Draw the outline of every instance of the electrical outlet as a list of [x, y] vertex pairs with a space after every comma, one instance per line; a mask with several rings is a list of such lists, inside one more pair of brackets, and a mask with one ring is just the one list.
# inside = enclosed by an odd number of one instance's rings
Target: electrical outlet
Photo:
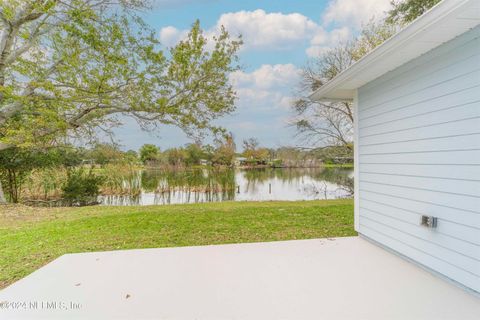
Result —
[[437, 227], [437, 223], [438, 219], [437, 217], [431, 216], [422, 215], [421, 220], [421, 225], [430, 228], [435, 228]]

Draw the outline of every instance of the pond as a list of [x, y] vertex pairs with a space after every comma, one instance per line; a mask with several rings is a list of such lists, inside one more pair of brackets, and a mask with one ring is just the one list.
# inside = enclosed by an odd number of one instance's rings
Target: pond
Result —
[[146, 170], [138, 171], [134, 176], [124, 179], [123, 184], [138, 187], [134, 195], [101, 195], [98, 200], [102, 205], [154, 205], [177, 204], [230, 201], [265, 201], [282, 200], [286, 201], [305, 200], [333, 199], [351, 197], [353, 192], [353, 169], [339, 168], [291, 168], [233, 169], [201, 169], [175, 170]]

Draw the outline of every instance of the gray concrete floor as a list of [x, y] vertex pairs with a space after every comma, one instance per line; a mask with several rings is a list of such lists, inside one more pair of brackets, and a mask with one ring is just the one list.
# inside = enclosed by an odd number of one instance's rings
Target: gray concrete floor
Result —
[[63, 256], [0, 292], [0, 299], [3, 303], [0, 319], [238, 319], [358, 319], [480, 319], [480, 299], [363, 239], [353, 238], [341, 238], [193, 247], [134, 250], [77, 254]]

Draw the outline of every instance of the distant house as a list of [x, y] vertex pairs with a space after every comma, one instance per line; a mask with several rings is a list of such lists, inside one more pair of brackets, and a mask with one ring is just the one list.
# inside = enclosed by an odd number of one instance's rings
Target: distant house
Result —
[[312, 94], [310, 99], [328, 101], [353, 101], [355, 108], [355, 229], [362, 235], [445, 277], [480, 293], [480, 77], [480, 0], [444, 0], [427, 13]]
[[234, 163], [234, 165], [238, 167], [239, 166], [244, 166], [246, 163], [247, 159], [244, 157], [236, 157]]

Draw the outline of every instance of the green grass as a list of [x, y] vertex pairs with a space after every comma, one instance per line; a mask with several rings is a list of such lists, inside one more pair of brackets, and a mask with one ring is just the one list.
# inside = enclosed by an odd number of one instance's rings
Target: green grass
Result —
[[328, 168], [354, 168], [354, 164], [352, 163], [347, 163], [345, 164], [323, 164], [323, 167]]
[[185, 246], [231, 243], [351, 236], [356, 234], [353, 228], [353, 202], [349, 200], [278, 202], [232, 202], [204, 204], [133, 207], [98, 207], [38, 209], [14, 206], [0, 207], [0, 289], [30, 273], [41, 266], [66, 253], [142, 248]]

